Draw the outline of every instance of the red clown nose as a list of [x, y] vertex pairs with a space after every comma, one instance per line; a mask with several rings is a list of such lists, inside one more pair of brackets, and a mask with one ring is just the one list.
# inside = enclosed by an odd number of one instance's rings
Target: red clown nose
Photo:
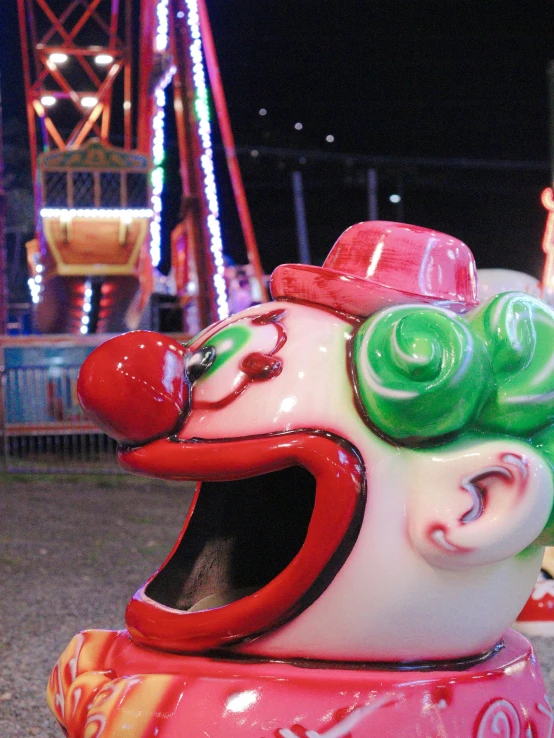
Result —
[[176, 430], [188, 406], [188, 386], [184, 374], [184, 359], [186, 351], [180, 344], [158, 333], [146, 331], [135, 331], [110, 339], [93, 351], [83, 364], [80, 371], [77, 384], [78, 398], [86, 414], [106, 433], [122, 444], [138, 445], [155, 438], [165, 436]]

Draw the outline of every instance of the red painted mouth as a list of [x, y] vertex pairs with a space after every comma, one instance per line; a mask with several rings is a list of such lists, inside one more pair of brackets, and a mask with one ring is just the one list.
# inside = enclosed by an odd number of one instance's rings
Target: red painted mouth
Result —
[[168, 651], [189, 652], [205, 651], [253, 638], [291, 619], [318, 598], [341, 567], [352, 548], [359, 532], [365, 499], [365, 473], [358, 451], [343, 439], [327, 433], [305, 430], [236, 440], [158, 440], [139, 448], [120, 451], [120, 463], [130, 471], [173, 479], [201, 480], [178, 541], [162, 567], [135, 595], [127, 607], [126, 624], [135, 642]]

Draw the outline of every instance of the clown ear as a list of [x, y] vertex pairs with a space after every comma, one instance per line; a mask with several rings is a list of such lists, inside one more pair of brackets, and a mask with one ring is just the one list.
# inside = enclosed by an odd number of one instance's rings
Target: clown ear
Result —
[[532, 544], [537, 544], [551, 513], [554, 491], [552, 470], [544, 458], [528, 444], [506, 438], [422, 454], [414, 454], [408, 514], [408, 528], [412, 544], [432, 565], [447, 569], [462, 569], [494, 563], [514, 557]]

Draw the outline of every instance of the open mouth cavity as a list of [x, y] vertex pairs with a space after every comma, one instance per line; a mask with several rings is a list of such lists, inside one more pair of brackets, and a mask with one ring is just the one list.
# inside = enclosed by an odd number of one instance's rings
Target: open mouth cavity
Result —
[[360, 528], [365, 498], [365, 483], [362, 464], [356, 450], [342, 439], [322, 432], [299, 431], [241, 440], [215, 441], [157, 441], [140, 448], [119, 452], [122, 464], [133, 471], [175, 478], [201, 478], [185, 524], [172, 552], [157, 573], [135, 594], [128, 607], [125, 620], [133, 639], [145, 645], [172, 651], [193, 652], [209, 650], [251, 639], [289, 620], [314, 601], [328, 585], [352, 549]]
[[204, 482], [195, 509], [186, 532], [172, 557], [146, 588], [146, 595], [165, 606], [190, 612], [205, 610], [226, 605], [254, 593], [266, 585], [287, 567], [300, 550], [305, 540], [315, 501], [315, 479], [301, 467], [293, 467], [285, 470], [234, 482]]

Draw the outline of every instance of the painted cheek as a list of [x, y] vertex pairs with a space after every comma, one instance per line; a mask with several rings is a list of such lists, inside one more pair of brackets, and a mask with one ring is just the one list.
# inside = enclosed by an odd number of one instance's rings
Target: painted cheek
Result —
[[270, 379], [279, 375], [282, 371], [283, 366], [282, 362], [278, 357], [272, 356], [258, 352], [254, 352], [249, 354], [241, 361], [240, 370], [246, 374], [250, 379], [261, 381]]
[[262, 324], [258, 323], [252, 331], [249, 342], [214, 371], [199, 378], [193, 387], [193, 410], [209, 407], [213, 409], [224, 406], [237, 397], [246, 389], [253, 380], [258, 380], [268, 379], [280, 373], [282, 366], [278, 368], [278, 364], [284, 365], [283, 359], [275, 356], [279, 340], [279, 331], [274, 323]]

